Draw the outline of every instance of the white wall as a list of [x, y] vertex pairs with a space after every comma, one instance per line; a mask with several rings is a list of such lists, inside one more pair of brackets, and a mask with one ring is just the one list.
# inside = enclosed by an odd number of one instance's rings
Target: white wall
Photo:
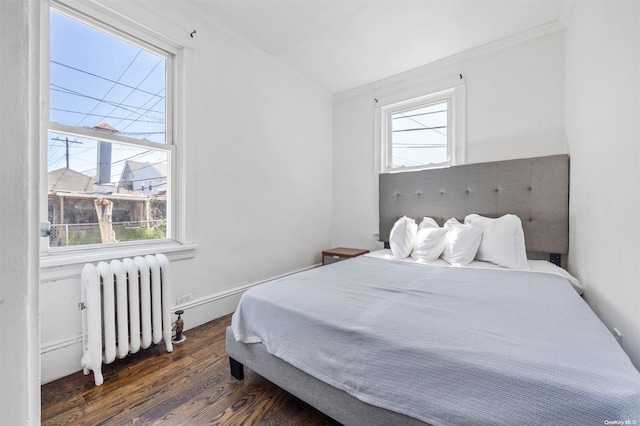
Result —
[[610, 329], [616, 328], [623, 334], [622, 345], [636, 366], [640, 368], [640, 228], [638, 221], [640, 214], [640, 103], [640, 4], [634, 1], [611, 2], [576, 2], [567, 31], [566, 44], [566, 63], [567, 135], [571, 151], [570, 254], [569, 259], [570, 271], [580, 279], [585, 289], [585, 298], [600, 318]]
[[376, 228], [377, 178], [375, 172], [374, 114], [375, 104], [374, 98], [380, 99], [398, 92], [413, 92], [448, 83], [457, 84], [458, 75], [463, 73], [467, 91], [467, 110], [466, 155], [467, 163], [472, 163], [567, 153], [568, 149], [564, 134], [564, 32], [558, 31], [518, 43], [508, 40], [468, 52], [410, 73], [406, 77], [383, 81], [360, 90], [337, 96], [334, 105], [334, 121], [333, 244], [367, 248], [380, 247], [373, 233]]
[[[222, 31], [180, 3], [161, 3], [109, 1], [110, 6], [150, 27], [169, 33], [181, 33], [191, 43], [184, 58], [187, 64], [186, 89], [186, 146], [182, 146], [186, 159], [186, 176], [187, 226], [190, 234], [189, 241], [197, 244], [194, 258], [172, 262], [173, 298], [191, 294], [191, 300], [183, 305], [185, 326], [190, 328], [233, 311], [244, 287], [249, 284], [319, 264], [321, 251], [329, 247], [331, 242], [332, 138], [332, 100], [331, 96], [256, 48]], [[79, 264], [61, 268], [48, 268], [42, 275], [42, 373], [44, 383], [78, 370], [80, 353]], [[191, 40], [187, 34], [196, 29], [195, 39]]]
[[37, 100], [28, 96], [35, 81], [37, 85], [38, 50], [38, 32], [31, 21], [30, 9], [34, 9], [37, 17], [38, 4], [23, 0], [0, 1], [0, 240], [0, 343], [0, 423], [10, 425], [38, 424], [40, 419], [38, 288], [38, 260], [37, 211], [29, 207], [37, 204], [38, 143]]

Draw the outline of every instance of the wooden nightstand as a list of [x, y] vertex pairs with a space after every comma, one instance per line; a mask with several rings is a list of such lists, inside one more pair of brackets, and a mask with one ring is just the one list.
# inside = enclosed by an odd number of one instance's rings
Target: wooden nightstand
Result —
[[370, 250], [339, 247], [328, 250], [322, 252], [322, 264], [324, 265], [336, 262], [342, 260], [359, 256], [370, 252], [368, 251]]

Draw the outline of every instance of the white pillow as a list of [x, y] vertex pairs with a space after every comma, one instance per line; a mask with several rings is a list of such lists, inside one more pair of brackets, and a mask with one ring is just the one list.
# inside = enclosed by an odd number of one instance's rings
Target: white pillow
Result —
[[403, 259], [409, 256], [414, 247], [416, 238], [417, 226], [414, 219], [403, 216], [395, 222], [390, 233], [389, 241], [391, 250], [395, 258], [399, 259]]
[[423, 221], [419, 224], [418, 231], [425, 228], [440, 228], [438, 224], [433, 218], [429, 217], [423, 217]]
[[483, 230], [483, 236], [480, 246], [476, 255], [476, 259], [493, 263], [508, 268], [529, 269], [529, 264], [527, 258], [524, 235], [522, 227], [521, 221], [516, 215], [508, 214], [496, 219], [484, 217], [476, 214], [470, 214], [465, 219], [465, 223], [470, 224]]
[[422, 222], [417, 232], [415, 246], [411, 254], [412, 258], [417, 261], [422, 261], [426, 262], [433, 261], [439, 258], [445, 249], [446, 240], [448, 229], [446, 228], [422, 226]]
[[482, 229], [468, 224], [461, 224], [456, 219], [452, 218], [445, 223], [444, 228], [448, 230], [446, 237], [445, 246], [444, 250], [441, 256], [445, 261], [454, 266], [463, 266], [471, 262], [475, 257], [482, 239]]
[[450, 218], [444, 223], [443, 227], [445, 228], [449, 228], [453, 226], [457, 226], [464, 225], [455, 218]]

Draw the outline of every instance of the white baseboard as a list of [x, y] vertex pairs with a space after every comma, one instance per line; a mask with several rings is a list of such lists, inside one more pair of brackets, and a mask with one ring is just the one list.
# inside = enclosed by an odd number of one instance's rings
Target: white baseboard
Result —
[[182, 317], [185, 323], [184, 328], [185, 331], [226, 315], [235, 311], [242, 295], [246, 290], [256, 285], [272, 280], [280, 278], [320, 266], [319, 264], [308, 267], [260, 281], [251, 283], [229, 290], [213, 294], [178, 305], [172, 308], [173, 313], [178, 310], [184, 310], [185, 312]]
[[[45, 384], [74, 373], [82, 369], [80, 362], [82, 354], [82, 334], [44, 343], [41, 346], [41, 384]], [[188, 343], [188, 330], [228, 314], [234, 312], [242, 294], [246, 288], [223, 295], [216, 295], [208, 298], [204, 298], [175, 308], [174, 310], [182, 309], [186, 312], [182, 316], [185, 323], [185, 335]]]
[[74, 373], [82, 369], [80, 362], [82, 354], [82, 337], [80, 334], [79, 340], [75, 337], [70, 339], [66, 342], [58, 342], [55, 349], [50, 347], [46, 348], [43, 346], [41, 350], [41, 384], [45, 384]]
[[[248, 284], [201, 298], [192, 300], [186, 303], [172, 307], [172, 313], [180, 309], [186, 311], [182, 316], [185, 324], [184, 328], [187, 339], [186, 344], [188, 344], [188, 330], [234, 312], [244, 291], [258, 284], [319, 266], [315, 265], [305, 268], [265, 280]], [[48, 383], [81, 370], [80, 360], [82, 355], [82, 335], [78, 334], [61, 339], [43, 342], [41, 346], [41, 384]], [[92, 375], [86, 380], [93, 380]]]

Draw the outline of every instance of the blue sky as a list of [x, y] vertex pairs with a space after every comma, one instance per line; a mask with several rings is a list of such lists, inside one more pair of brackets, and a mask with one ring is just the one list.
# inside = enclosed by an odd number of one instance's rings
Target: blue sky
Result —
[[[120, 135], [161, 143], [165, 143], [165, 70], [166, 62], [163, 57], [130, 42], [87, 25], [53, 10], [50, 15], [51, 22], [50, 69], [50, 121], [78, 127], [93, 127], [102, 123], [106, 123], [118, 130]], [[69, 140], [81, 142], [69, 144], [69, 165], [71, 169], [91, 175], [95, 174], [96, 152], [96, 141], [73, 137]], [[154, 163], [160, 161], [166, 161], [166, 154], [114, 143], [112, 157], [114, 164], [111, 181], [117, 181], [122, 165], [127, 158]], [[65, 143], [54, 139], [65, 139], [66, 135], [50, 134], [49, 141], [48, 166], [50, 171], [66, 166]]]

